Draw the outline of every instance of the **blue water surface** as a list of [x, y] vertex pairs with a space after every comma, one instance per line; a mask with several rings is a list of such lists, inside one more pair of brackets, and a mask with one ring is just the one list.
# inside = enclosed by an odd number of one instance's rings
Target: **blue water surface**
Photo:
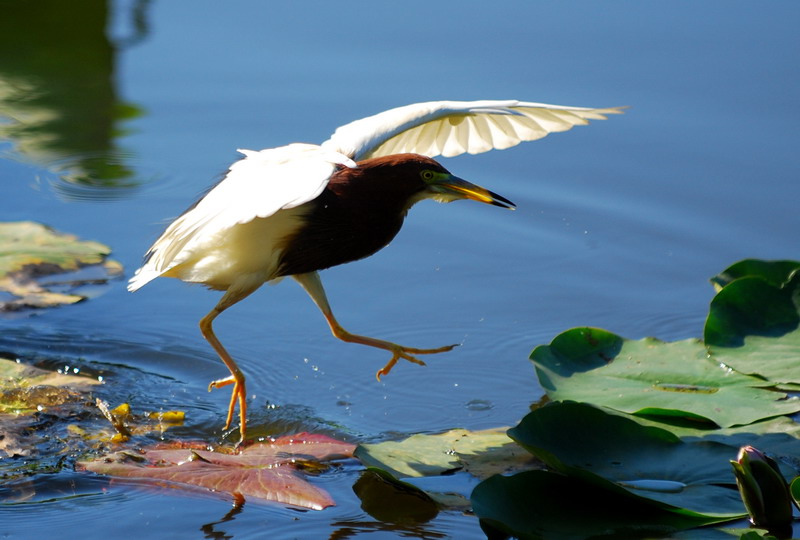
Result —
[[[324, 271], [322, 276], [337, 318], [351, 331], [420, 347], [460, 343], [454, 351], [428, 358], [427, 368], [402, 363], [379, 383], [373, 374], [389, 359], [383, 351], [335, 341], [316, 307], [292, 280], [264, 288], [217, 319], [216, 332], [247, 373], [253, 429], [328, 429], [359, 443], [462, 427], [474, 430], [515, 424], [542, 395], [527, 355], [571, 326], [599, 326], [628, 338], [652, 336], [667, 340], [699, 337], [713, 291], [707, 279], [741, 258], [797, 259], [800, 102], [796, 97], [799, 5], [792, 2], [522, 2], [281, 2], [96, 1], [65, 11], [55, 2], [4, 2], [6, 32], [0, 58], [0, 126], [1, 220], [31, 220], [110, 245], [129, 278], [154, 238], [237, 159], [236, 148], [260, 149], [295, 142], [323, 142], [338, 125], [400, 105], [439, 99], [515, 99], [588, 107], [630, 106], [625, 114], [503, 151], [440, 160], [453, 173], [501, 194], [518, 204], [515, 212], [469, 202], [417, 204], [394, 243], [370, 259]], [[162, 278], [131, 295], [119, 279], [103, 295], [74, 306], [1, 319], [0, 348], [20, 355], [49, 354], [66, 362], [120, 373], [106, 382], [107, 398], [140, 408], [185, 409], [189, 417], [179, 436], [220, 440], [228, 391], [206, 392], [206, 383], [227, 373], [196, 327], [220, 293]], [[154, 537], [301, 538], [366, 537], [481, 538], [476, 518], [446, 511], [428, 523], [389, 525], [370, 518], [351, 489], [357, 470], [343, 470], [318, 481], [336, 497], [338, 506], [322, 512], [301, 512], [273, 505], [250, 504], [225, 519], [231, 501], [221, 497], [188, 497], [77, 480], [85, 497], [0, 507], [0, 532], [16, 538], [31, 535], [31, 520], [63, 528], [63, 538]]]

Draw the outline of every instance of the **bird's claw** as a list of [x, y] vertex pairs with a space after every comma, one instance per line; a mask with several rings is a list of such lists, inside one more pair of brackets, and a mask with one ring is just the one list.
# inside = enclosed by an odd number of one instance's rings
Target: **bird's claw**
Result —
[[393, 356], [385, 366], [376, 372], [376, 379], [380, 382], [382, 376], [387, 375], [395, 365], [401, 358], [418, 365], [425, 366], [425, 362], [415, 357], [413, 354], [433, 354], [450, 351], [459, 344], [454, 344], [432, 349], [424, 349], [405, 347], [397, 345], [391, 349]]
[[376, 379], [380, 382], [382, 376], [387, 375], [398, 361], [401, 358], [422, 366], [426, 365], [424, 361], [420, 360], [413, 356], [399, 351], [395, 351], [392, 357], [388, 363], [382, 368], [376, 372]]
[[232, 384], [234, 385], [232, 391], [225, 425], [223, 429], [228, 430], [231, 426], [237, 402], [240, 410], [240, 439], [239, 444], [244, 441], [246, 429], [246, 391], [245, 382], [243, 377], [238, 379], [232, 375], [231, 376], [213, 381], [208, 385], [208, 391]]
[[223, 379], [214, 380], [209, 383], [208, 388], [209, 392], [216, 388], [220, 388], [231, 384], [235, 384], [236, 382], [233, 376], [230, 376]]

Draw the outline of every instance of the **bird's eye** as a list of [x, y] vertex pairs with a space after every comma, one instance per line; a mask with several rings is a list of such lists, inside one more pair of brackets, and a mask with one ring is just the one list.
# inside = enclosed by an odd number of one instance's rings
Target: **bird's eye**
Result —
[[423, 180], [427, 181], [431, 181], [434, 177], [434, 173], [429, 170], [425, 170], [421, 172], [421, 176]]

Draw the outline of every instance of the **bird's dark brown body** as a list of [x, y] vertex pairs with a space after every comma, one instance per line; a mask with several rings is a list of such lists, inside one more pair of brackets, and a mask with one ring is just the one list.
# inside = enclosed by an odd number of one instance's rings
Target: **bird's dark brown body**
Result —
[[418, 200], [426, 185], [421, 176], [424, 170], [447, 173], [445, 169], [432, 159], [417, 154], [398, 154], [359, 162], [357, 168], [340, 167], [334, 174], [320, 196], [308, 203], [313, 209], [302, 218], [304, 224], [287, 242], [280, 260], [279, 275], [284, 276], [302, 274], [368, 257], [387, 245], [399, 232], [409, 207]]

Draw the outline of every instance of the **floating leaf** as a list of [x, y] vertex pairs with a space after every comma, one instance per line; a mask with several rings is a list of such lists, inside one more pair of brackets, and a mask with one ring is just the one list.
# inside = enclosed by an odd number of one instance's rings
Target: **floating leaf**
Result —
[[[0, 291], [8, 292], [16, 298], [0, 303], [0, 311], [27, 308], [40, 308], [73, 303], [83, 300], [85, 296], [73, 293], [74, 289], [89, 283], [104, 283], [109, 279], [121, 275], [121, 266], [117, 262], [105, 260], [111, 248], [97, 242], [78, 240], [75, 236], [58, 232], [46, 226], [33, 222], [0, 222]], [[44, 277], [82, 270], [87, 267], [97, 270], [86, 274], [62, 277], [60, 282], [43, 283]]]
[[383, 482], [393, 482], [399, 486], [412, 485], [423, 491], [440, 505], [449, 508], [467, 508], [469, 504], [467, 498], [478, 481], [497, 473], [508, 473], [542, 467], [541, 462], [536, 461], [531, 455], [508, 437], [505, 428], [472, 432], [461, 428], [434, 435], [420, 434], [411, 436], [404, 440], [362, 445], [356, 449], [355, 456], [370, 468], [380, 472]]
[[509, 435], [554, 470], [619, 494], [625, 494], [711, 522], [744, 516], [744, 508], [735, 489], [729, 463], [736, 456], [737, 448], [714, 442], [684, 442], [667, 430], [643, 426], [631, 419], [587, 404], [566, 402], [549, 404], [528, 414], [518, 426], [509, 430]]
[[95, 379], [83, 376], [64, 374], [42, 369], [10, 359], [0, 358], [0, 389], [5, 390], [11, 388], [41, 386], [55, 386], [66, 387], [78, 390], [85, 390], [94, 385], [103, 384]]
[[724, 427], [751, 423], [764, 418], [793, 413], [800, 410], [800, 399], [787, 398], [786, 394], [756, 387], [764, 384], [761, 380], [741, 374], [708, 359], [708, 352], [701, 342], [694, 340], [667, 343], [651, 338], [636, 341], [624, 339], [604, 330], [593, 328], [575, 328], [560, 334], [548, 345], [536, 347], [531, 355], [540, 383], [550, 399], [588, 402], [635, 414], [679, 417], [712, 422]]
[[356, 450], [355, 456], [368, 466], [376, 467], [389, 472], [398, 478], [432, 476], [451, 473], [457, 470], [464, 470], [482, 479], [497, 473], [505, 473], [534, 467], [530, 455], [509, 438], [505, 428], [472, 432], [462, 429], [455, 429], [439, 434], [432, 435], [422, 434], [414, 435], [402, 441], [390, 441], [374, 444], [361, 445]]
[[756, 530], [743, 531], [738, 535], [739, 540], [778, 540], [777, 538], [765, 530], [763, 529], [754, 529]]
[[68, 375], [41, 369], [12, 360], [0, 358], [0, 412], [7, 412], [17, 414], [29, 414], [69, 402], [75, 401], [80, 398], [79, 391], [85, 391], [94, 385], [101, 384], [95, 379], [72, 375]]
[[740, 278], [748, 276], [756, 276], [760, 277], [772, 285], [779, 287], [786, 283], [793, 272], [800, 268], [800, 262], [788, 260], [771, 261], [767, 261], [755, 259], [746, 259], [733, 264], [716, 276], [711, 279], [711, 282], [718, 291], [733, 281]]
[[752, 440], [777, 436], [781, 438], [785, 437], [798, 443], [800, 435], [800, 425], [789, 417], [783, 416], [767, 419], [747, 425], [724, 428], [717, 428], [709, 429], [708, 425], [694, 426], [670, 424], [659, 422], [657, 417], [650, 417], [630, 416], [642, 425], [658, 427], [669, 431], [685, 440], [715, 440], [738, 448], [747, 445], [756, 445]]
[[706, 519], [672, 512], [622, 494], [607, 491], [601, 487], [556, 473], [541, 470], [522, 472], [509, 477], [493, 476], [476, 487], [471, 496], [474, 511], [481, 521], [481, 525], [489, 538], [508, 536], [525, 539], [556, 538], [562, 539], [663, 537], [676, 531], [704, 524]]
[[[791, 479], [800, 470], [798, 424], [786, 416], [800, 410], [800, 400], [780, 392], [800, 389], [800, 264], [792, 261], [745, 261], [735, 264], [712, 280], [719, 291], [712, 304], [703, 343], [696, 340], [666, 343], [653, 339], [630, 341], [601, 329], [577, 328], [557, 336], [550, 345], [537, 347], [531, 354], [541, 385], [553, 401], [529, 414], [509, 434], [553, 470], [517, 474], [511, 477], [493, 477], [476, 487], [471, 498], [488, 537], [559, 538], [662, 536], [715, 538], [745, 534], [761, 539], [761, 532], [703, 528], [682, 535], [674, 530], [740, 518], [745, 510], [733, 486], [733, 474], [726, 467], [741, 446], [756, 445], [774, 457], [783, 476]], [[600, 407], [566, 400], [586, 401], [639, 415], [633, 416]], [[580, 520], [574, 519], [575, 500], [591, 502], [581, 506]], [[796, 499], [800, 493], [800, 481], [791, 487]], [[663, 520], [664, 515], [686, 521], [678, 523]]]
[[[100, 384], [99, 380], [73, 375], [67, 375], [37, 368], [17, 361], [0, 358], [0, 456], [30, 456], [38, 452], [43, 441], [57, 440], [49, 430], [47, 434], [42, 434], [43, 429], [38, 422], [41, 413], [45, 413], [52, 419], [63, 419], [72, 418], [86, 409], [86, 392], [95, 385]], [[7, 479], [15, 477], [18, 473], [2, 471], [3, 477]], [[64, 444], [59, 444], [59, 450], [64, 451]], [[51, 421], [45, 424], [50, 431]]]
[[197, 488], [228, 493], [236, 499], [241, 497], [273, 501], [318, 510], [335, 504], [330, 496], [323, 490], [307, 482], [301, 473], [300, 462], [313, 459], [322, 461], [352, 456], [355, 446], [323, 435], [302, 433], [297, 435], [282, 437], [270, 443], [254, 444], [234, 453], [228, 453], [221, 448], [210, 450], [207, 445], [178, 443], [156, 446], [139, 451], [122, 451], [90, 461], [79, 462], [79, 467], [92, 472], [142, 481], [155, 485], [188, 489]]
[[800, 385], [800, 281], [800, 272], [794, 272], [791, 278], [780, 286], [773, 284], [761, 277], [749, 276], [737, 279], [726, 286], [712, 300], [704, 331], [704, 339], [713, 359], [740, 372], [763, 377], [762, 385]]
[[178, 425], [182, 425], [185, 419], [185, 411], [171, 410], [169, 411], [165, 411], [151, 412], [147, 413], [147, 417], [152, 420], [158, 421], [161, 424], [170, 425], [168, 424]]
[[670, 540], [732, 540], [733, 537], [737, 540], [778, 540], [773, 536], [769, 535], [766, 530], [752, 527], [742, 527], [738, 528], [732, 527], [709, 528], [709, 527], [678, 532], [670, 536]]
[[672, 425], [666, 428], [675, 433], [683, 432], [682, 438], [685, 442], [706, 441], [716, 441], [733, 447], [754, 446], [761, 449], [771, 457], [776, 460], [787, 481], [800, 474], [800, 424], [788, 417], [781, 417], [735, 428], [704, 431], [675, 429]]

